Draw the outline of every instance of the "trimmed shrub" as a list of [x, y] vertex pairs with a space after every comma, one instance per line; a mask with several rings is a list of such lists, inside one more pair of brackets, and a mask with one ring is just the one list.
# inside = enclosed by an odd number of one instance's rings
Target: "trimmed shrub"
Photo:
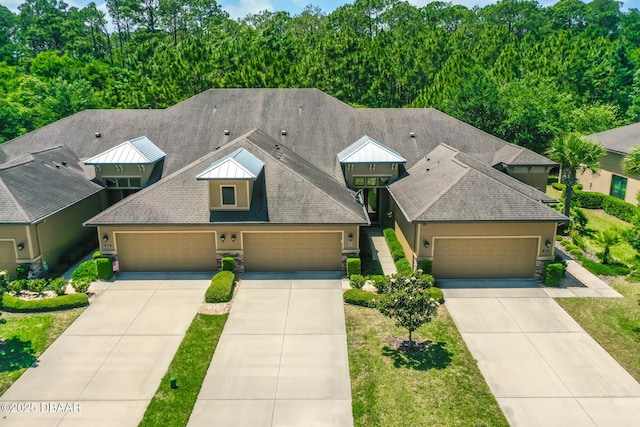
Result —
[[[557, 190], [564, 191], [566, 187], [566, 184], [557, 182], [552, 182], [554, 183], [551, 183], [552, 188], [556, 189]], [[573, 188], [574, 188], [574, 191], [578, 191], [583, 189], [583, 185], [581, 184], [575, 184]]]
[[221, 261], [221, 267], [222, 271], [227, 271], [234, 272], [235, 270], [235, 258], [233, 257], [223, 257]]
[[361, 266], [361, 262], [360, 258], [347, 258], [346, 263], [347, 277], [351, 277], [354, 275], [358, 275], [362, 274]]
[[27, 289], [27, 285], [28, 281], [25, 279], [21, 279], [19, 280], [15, 280], [10, 282], [8, 286], [8, 290], [16, 295], [21, 295], [22, 291]]
[[366, 281], [366, 280], [363, 276], [358, 274], [355, 274], [350, 276], [350, 286], [353, 288], [357, 289], [361, 289], [364, 285]]
[[97, 259], [102, 258], [102, 255], [100, 251], [95, 251], [92, 255], [92, 259], [96, 260]]
[[582, 251], [586, 250], [586, 244], [583, 236], [576, 232], [571, 232], [570, 235], [571, 239], [575, 245], [581, 249]]
[[233, 272], [229, 271], [221, 271], [212, 278], [211, 284], [207, 290], [205, 296], [205, 301], [208, 303], [218, 303], [230, 301], [233, 295], [233, 291], [235, 282], [235, 276]]
[[556, 287], [560, 285], [564, 271], [564, 267], [562, 263], [549, 263], [546, 267], [544, 283], [548, 286], [552, 286]]
[[371, 284], [381, 292], [384, 292], [386, 281], [385, 276], [381, 275], [371, 275], [366, 278], [371, 281]]
[[397, 273], [401, 275], [411, 275], [413, 271], [413, 270], [409, 262], [406, 258], [402, 258], [395, 262]]
[[23, 265], [18, 265], [16, 268], [16, 276], [18, 280], [24, 280], [28, 278], [28, 275], [30, 271], [30, 265], [28, 264], [21, 264]]
[[613, 276], [618, 276], [625, 275], [629, 274], [631, 270], [628, 266], [620, 264], [601, 264], [588, 258], [581, 254], [582, 255], [575, 257], [580, 261], [585, 268], [591, 272], [596, 275]]
[[3, 294], [3, 310], [10, 312], [40, 312], [61, 310], [87, 306], [89, 303], [87, 295], [83, 293], [73, 294], [60, 296], [53, 298], [45, 298], [33, 300], [24, 300], [8, 294]]
[[64, 295], [66, 290], [67, 286], [68, 283], [66, 279], [59, 277], [49, 281], [49, 288], [53, 291], [59, 296]]
[[92, 281], [88, 279], [84, 278], [79, 278], [81, 279], [73, 279], [71, 280], [71, 284], [74, 289], [77, 293], [86, 293], [88, 290], [90, 286]]
[[112, 262], [110, 258], [96, 258], [95, 261], [97, 276], [99, 279], [107, 281], [111, 279], [113, 275], [113, 267]]
[[424, 274], [432, 274], [433, 266], [433, 262], [428, 260], [423, 260], [418, 262], [418, 269], [422, 269]]
[[46, 279], [34, 279], [29, 281], [28, 280], [27, 286], [29, 291], [41, 294], [44, 290], [47, 287], [48, 283]]
[[631, 222], [634, 216], [638, 214], [639, 210], [637, 207], [620, 199], [610, 196], [606, 196], [603, 200], [602, 209], [609, 214], [627, 222]]
[[77, 280], [82, 279], [86, 279], [90, 281], [95, 281], [98, 277], [96, 263], [94, 260], [89, 260], [82, 263], [76, 268], [72, 274], [72, 279]]
[[395, 261], [399, 260], [406, 257], [404, 249], [398, 239], [394, 230], [390, 228], [383, 230], [383, 232], [393, 259]]
[[367, 307], [374, 307], [375, 305], [374, 299], [379, 296], [378, 295], [358, 289], [349, 289], [343, 293], [343, 298], [346, 303]]
[[439, 288], [435, 287], [431, 287], [428, 291], [430, 294], [431, 298], [435, 299], [440, 304], [444, 303], [444, 296], [443, 291]]

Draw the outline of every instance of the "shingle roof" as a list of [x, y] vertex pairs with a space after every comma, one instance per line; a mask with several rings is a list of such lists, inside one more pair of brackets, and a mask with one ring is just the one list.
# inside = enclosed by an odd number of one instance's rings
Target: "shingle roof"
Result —
[[199, 180], [209, 180], [250, 179], [256, 179], [264, 167], [264, 163], [247, 151], [241, 148], [228, 155], [210, 165], [206, 170], [199, 174], [196, 178]]
[[624, 155], [629, 154], [634, 147], [640, 144], [640, 123], [636, 123], [630, 125], [624, 126], [593, 134], [586, 137], [599, 142], [609, 151]]
[[[368, 220], [363, 208], [357, 201], [353, 192], [297, 154], [259, 130], [255, 130], [240, 137], [225, 147], [216, 150], [168, 177], [130, 197], [89, 220], [86, 225], [125, 224], [208, 224], [212, 222], [246, 222], [278, 224], [366, 224]], [[209, 212], [208, 186], [206, 182], [199, 182], [195, 179], [205, 166], [232, 153], [240, 147], [264, 163], [263, 173], [258, 177], [254, 189], [251, 210], [246, 212], [241, 211]]]
[[166, 156], [166, 154], [150, 141], [145, 135], [122, 143], [91, 158], [85, 161], [85, 164], [90, 165], [113, 164], [149, 164], [154, 163]]
[[90, 181], [87, 177], [79, 159], [67, 147], [58, 147], [53, 149], [40, 152], [29, 155], [0, 166], [0, 223], [7, 224], [28, 224], [37, 222], [81, 200], [102, 190], [102, 186]]
[[338, 153], [338, 158], [341, 163], [406, 163], [406, 160], [397, 152], [387, 147], [383, 144], [366, 135], [348, 147]]
[[404, 177], [389, 186], [390, 193], [409, 221], [417, 222], [511, 221], [523, 222], [540, 221], [567, 221], [565, 217], [542, 202], [550, 199], [545, 194], [526, 185], [509, 176], [497, 171], [446, 145], [441, 145], [409, 169]]

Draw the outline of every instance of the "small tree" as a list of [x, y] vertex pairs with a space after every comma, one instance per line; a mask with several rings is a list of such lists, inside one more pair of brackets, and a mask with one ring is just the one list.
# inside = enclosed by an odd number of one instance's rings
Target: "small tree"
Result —
[[619, 232], [615, 229], [611, 229], [602, 230], [597, 233], [595, 237], [598, 243], [603, 247], [603, 251], [600, 255], [603, 264], [608, 264], [612, 261], [610, 252], [611, 248], [619, 243], [621, 239]]
[[430, 290], [433, 286], [434, 280], [432, 276], [423, 274], [422, 270], [418, 270], [407, 276], [395, 276], [387, 277], [385, 292], [376, 302], [376, 308], [384, 315], [394, 319], [397, 326], [406, 328], [409, 332], [409, 349], [413, 348], [412, 333], [422, 325], [431, 321], [436, 314], [439, 304], [431, 295]]

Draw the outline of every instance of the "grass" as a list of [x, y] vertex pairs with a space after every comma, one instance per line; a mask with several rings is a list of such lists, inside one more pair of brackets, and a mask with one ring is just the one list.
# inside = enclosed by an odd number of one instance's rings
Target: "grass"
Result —
[[375, 309], [347, 305], [345, 308], [354, 418], [356, 426], [508, 426], [507, 422], [478, 368], [444, 306], [440, 307], [438, 316], [413, 334], [419, 342], [428, 339], [434, 341], [425, 352], [414, 356], [408, 356], [390, 346], [388, 340], [394, 337], [406, 339], [408, 335], [406, 330], [397, 328], [392, 320], [384, 317]]
[[[630, 227], [630, 224], [608, 214], [601, 210], [583, 209], [583, 211], [589, 220], [584, 235], [586, 246], [588, 251], [595, 253], [601, 252], [603, 249], [598, 243], [595, 238], [597, 232], [603, 230], [612, 228], [616, 228], [621, 231]], [[626, 264], [630, 264], [634, 263], [637, 252], [626, 242], [622, 242], [612, 247], [611, 252], [613, 258], [618, 261]]]
[[42, 314], [23, 314], [3, 312], [0, 318], [0, 396], [4, 393], [22, 374], [71, 324], [84, 310], [83, 307], [69, 310]]
[[622, 294], [624, 298], [561, 298], [556, 300], [583, 328], [591, 336], [638, 381], [640, 381], [640, 322], [640, 282], [628, 282], [622, 278], [617, 278], [611, 283], [612, 287]]
[[[213, 315], [197, 314], [186, 333], [169, 367], [147, 409], [139, 426], [183, 426], [187, 424], [195, 403], [228, 315]], [[172, 376], [176, 378], [178, 387], [174, 390], [170, 386]]]

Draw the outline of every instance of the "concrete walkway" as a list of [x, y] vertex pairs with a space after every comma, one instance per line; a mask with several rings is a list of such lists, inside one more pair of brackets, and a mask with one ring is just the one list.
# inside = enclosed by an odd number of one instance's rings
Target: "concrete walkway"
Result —
[[[213, 273], [123, 273], [116, 281], [108, 284], [102, 294], [41, 356], [35, 366], [28, 369], [0, 398], [0, 423], [3, 427], [14, 426], [104, 426], [133, 427], [138, 425], [188, 327], [203, 300], [205, 290], [209, 284]], [[7, 402], [29, 404], [32, 412], [11, 412]]]
[[340, 273], [246, 273], [241, 283], [231, 311], [188, 424], [189, 427], [218, 425], [227, 427], [246, 426], [252, 427], [269, 426], [353, 426], [351, 394], [345, 324]]
[[384, 275], [392, 275], [397, 273], [396, 267], [390, 252], [383, 233], [381, 229], [377, 228], [369, 228], [363, 232], [367, 233], [370, 237], [374, 247], [373, 259], [378, 259], [381, 265]]
[[608, 427], [640, 426], [640, 385], [603, 349], [541, 288], [531, 280], [495, 281], [448, 281], [441, 281], [446, 301], [446, 306], [509, 422], [513, 427], [594, 426]]

